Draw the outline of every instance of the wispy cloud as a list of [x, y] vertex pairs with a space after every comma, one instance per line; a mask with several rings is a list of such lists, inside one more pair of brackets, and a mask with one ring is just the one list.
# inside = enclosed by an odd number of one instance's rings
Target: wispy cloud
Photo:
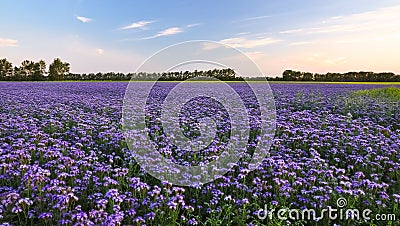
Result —
[[0, 38], [0, 47], [14, 47], [18, 46], [18, 41], [13, 39], [6, 39]]
[[301, 27], [297, 29], [282, 31], [278, 33], [282, 34], [293, 34], [306, 35], [334, 33], [341, 34], [348, 34], [363, 33], [367, 32], [378, 33], [384, 33], [396, 31], [397, 32], [396, 28], [400, 27], [400, 4], [399, 6], [395, 6], [383, 8], [365, 12], [346, 15], [342, 15], [331, 17], [323, 21], [318, 22], [313, 25], [315, 26], [307, 27]]
[[320, 54], [316, 53], [314, 54], [313, 54], [310, 56], [309, 56], [305, 58], [309, 61], [315, 61], [320, 58]]
[[[339, 15], [327, 18], [322, 21], [316, 21], [307, 27], [300, 27], [289, 30], [285, 30], [274, 33], [280, 37], [284, 37], [287, 41], [287, 48], [291, 49], [294, 57], [289, 60], [290, 64], [295, 66], [302, 70], [320, 71], [339, 71], [361, 69], [373, 68], [369, 70], [398, 70], [399, 68], [395, 62], [399, 55], [398, 51], [400, 40], [400, 5], [384, 8], [380, 8], [370, 11], [345, 15]], [[324, 50], [324, 55], [320, 56], [310, 54], [311, 51], [320, 51]]]
[[335, 17], [331, 17], [328, 19], [332, 20], [339, 19], [343, 17], [344, 16], [333, 16]]
[[217, 43], [207, 42], [205, 43], [203, 43], [202, 48], [204, 50], [211, 50], [221, 47], [221, 45]]
[[176, 34], [183, 32], [183, 29], [179, 27], [173, 27], [163, 30], [152, 36], [144, 38], [142, 38], [143, 40], [155, 38], [164, 36], [168, 36]]
[[313, 55], [306, 57], [306, 61], [307, 60], [311, 62], [316, 62], [325, 64], [330, 65], [336, 65], [346, 63], [346, 61], [347, 57], [342, 56], [336, 57], [326, 57], [319, 55], [321, 54], [313, 54]]
[[258, 16], [245, 18], [240, 20], [234, 21], [235, 22], [243, 22], [248, 21], [259, 20], [269, 18], [273, 16], [270, 15], [265, 15], [261, 16]]
[[[220, 43], [236, 48], [241, 48], [250, 49], [256, 47], [264, 46], [272, 44], [283, 41], [279, 39], [269, 38], [252, 39], [242, 38], [228, 38], [219, 41]], [[204, 43], [203, 46], [203, 50], [210, 50], [222, 47], [220, 44], [216, 43]], [[248, 52], [251, 53], [257, 53], [255, 52]]]
[[336, 40], [335, 43], [344, 44], [361, 44], [366, 45], [370, 42], [376, 42], [391, 41], [400, 42], [400, 32], [395, 32], [391, 33], [381, 33], [373, 34], [366, 36], [344, 37], [346, 38]]
[[279, 32], [281, 34], [289, 34], [298, 33], [303, 31], [303, 29], [294, 29], [290, 30], [287, 30]]
[[240, 32], [235, 35], [247, 35], [251, 33], [249, 32]]
[[288, 46], [297, 46], [311, 44], [312, 42], [305, 41], [303, 42], [293, 42], [288, 44]]
[[355, 24], [341, 24], [318, 27], [315, 27], [308, 30], [305, 30], [307, 34], [330, 33], [347, 32], [349, 32], [364, 31], [370, 29], [366, 26], [368, 26], [368, 23], [364, 24], [359, 24], [353, 23]]
[[372, 39], [371, 37], [366, 37], [368, 38], [350, 38], [340, 39], [336, 41], [336, 43], [343, 44], [359, 43], [361, 42], [368, 41]]
[[282, 41], [282, 40], [271, 38], [252, 39], [240, 38], [230, 38], [226, 39], [220, 40], [221, 43], [231, 46], [235, 48], [251, 48], [268, 45], [276, 43]]
[[345, 63], [347, 58], [345, 57], [335, 57], [337, 58], [327, 59], [323, 61], [327, 64], [334, 65]]
[[77, 16], [76, 19], [77, 19], [83, 23], [87, 23], [92, 21], [92, 19], [90, 18], [85, 17], [81, 16]]
[[125, 30], [137, 28], [143, 29], [146, 25], [153, 23], [155, 21], [137, 21], [139, 22], [134, 22], [126, 26], [120, 28], [120, 30]]
[[245, 52], [245, 54], [251, 58], [253, 60], [258, 60], [263, 58], [264, 56], [265, 58], [265, 54], [262, 52], [258, 51], [255, 51], [251, 52]]
[[187, 29], [188, 28], [199, 26], [203, 24], [201, 23], [194, 23], [192, 24], [186, 25]]

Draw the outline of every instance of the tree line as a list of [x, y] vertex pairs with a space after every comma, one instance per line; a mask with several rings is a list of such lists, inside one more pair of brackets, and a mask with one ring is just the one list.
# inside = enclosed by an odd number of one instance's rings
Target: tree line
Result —
[[142, 72], [134, 73], [117, 73], [113, 72], [101, 73], [88, 73], [90, 74], [82, 73], [84, 74], [69, 73], [64, 75], [62, 80], [86, 81], [90, 80], [99, 81], [127, 81], [131, 80], [144, 81], [148, 80], [171, 81], [182, 81], [193, 78], [204, 77], [198, 79], [210, 80], [207, 78], [214, 78], [225, 81], [240, 81], [244, 79], [236, 76], [234, 70], [227, 68], [229, 69], [216, 69], [204, 71], [200, 70], [188, 71], [171, 72], [157, 73], [153, 72], [153, 73]]
[[291, 70], [287, 70], [283, 72], [283, 77], [280, 78], [278, 77], [273, 80], [292, 81], [312, 81], [335, 82], [400, 82], [400, 75], [397, 75], [391, 72], [386, 72], [378, 73], [362, 71], [358, 72], [336, 73], [330, 73], [323, 74], [307, 72], [295, 71]]
[[[15, 66], [5, 58], [0, 60], [0, 81], [66, 81], [64, 80], [79, 81], [91, 80], [100, 81], [117, 81], [142, 80], [151, 80], [158, 79], [164, 81], [181, 81], [197, 77], [215, 78], [220, 80], [229, 81], [239, 81], [244, 79], [240, 77], [237, 77], [233, 69], [216, 69], [205, 71], [198, 70], [181, 72], [149, 73], [144, 72], [134, 73], [117, 73], [113, 72], [101, 73], [85, 73], [79, 74], [70, 72], [70, 63], [64, 62], [59, 58], [55, 58], [48, 68], [44, 59], [37, 62], [28, 60], [24, 60], [19, 67]], [[289, 70], [285, 70], [282, 77], [268, 77], [268, 81], [312, 81], [335, 82], [400, 82], [400, 76], [390, 72], [377, 73], [360, 71], [361, 72], [333, 73], [322, 74]], [[264, 79], [263, 77], [245, 77], [249, 80], [259, 80]]]
[[70, 65], [69, 63], [61, 61], [61, 59], [57, 58], [49, 65], [48, 71], [47, 72], [46, 61], [42, 60], [35, 62], [28, 60], [24, 60], [19, 67], [17, 66], [13, 66], [11, 62], [4, 58], [5, 59], [0, 59], [0, 81], [41, 81], [48, 80], [52, 81], [63, 80], [69, 75]]
[[148, 73], [144, 72], [134, 73], [117, 73], [113, 72], [101, 73], [70, 73], [70, 64], [67, 62], [63, 62], [60, 58], [56, 58], [49, 66], [47, 71], [46, 63], [42, 60], [35, 62], [28, 60], [24, 60], [19, 67], [13, 67], [12, 63], [5, 59], [0, 59], [0, 81], [63, 81], [67, 80], [78, 81], [92, 80], [103, 81], [128, 81], [132, 79], [137, 80], [152, 80], [156, 79], [164, 81], [181, 81], [197, 77], [205, 77], [231, 81], [242, 80], [242, 78], [235, 76], [234, 70], [230, 69], [215, 69], [206, 71], [196, 70], [190, 72], [188, 71], [182, 72]]

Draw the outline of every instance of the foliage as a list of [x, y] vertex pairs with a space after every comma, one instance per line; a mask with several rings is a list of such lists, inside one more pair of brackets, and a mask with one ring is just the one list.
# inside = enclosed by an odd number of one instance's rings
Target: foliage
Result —
[[12, 67], [12, 63], [5, 59], [0, 59], [0, 81], [40, 81], [44, 80], [55, 81], [85, 81], [89, 80], [98, 81], [119, 81], [140, 80], [144, 81], [157, 79], [161, 81], [181, 81], [197, 77], [206, 77], [202, 79], [213, 78], [226, 81], [227, 80], [232, 81], [243, 80], [243, 79], [235, 76], [235, 72], [231, 69], [216, 69], [205, 71], [198, 71], [196, 70], [192, 72], [187, 71], [183, 72], [149, 73], [140, 72], [138, 73], [126, 73], [128, 74], [111, 72], [103, 73], [86, 73], [80, 74], [74, 73], [70, 73], [70, 64], [67, 62], [63, 62], [61, 59], [57, 58], [49, 65], [49, 72], [46, 76], [46, 63], [42, 60], [36, 63], [32, 61], [26, 60], [22, 62], [20, 67]]
[[70, 67], [69, 63], [65, 63], [60, 60], [62, 59], [56, 58], [53, 62], [49, 67], [49, 80], [53, 81], [57, 80], [56, 81], [64, 80], [64, 76], [68, 74], [69, 74]]
[[46, 65], [45, 61], [41, 60], [37, 62], [29, 61], [30, 60], [25, 60], [22, 62], [20, 67], [13, 67], [11, 61], [10, 63], [6, 58], [0, 60], [0, 81], [38, 81], [45, 80], [46, 69]]
[[395, 101], [399, 101], [400, 99], [400, 88], [394, 87], [389, 87], [385, 88], [373, 89], [360, 90], [353, 93], [353, 95], [358, 96], [364, 96], [372, 98], [386, 98]]
[[[243, 81], [243, 78], [236, 75], [233, 69], [216, 69], [205, 71], [188, 71], [157, 73], [147, 73], [143, 72], [133, 73], [120, 73], [116, 72], [96, 73], [85, 73], [79, 74], [70, 72], [70, 63], [64, 62], [57, 57], [49, 66], [49, 74], [46, 76], [46, 64], [42, 59], [38, 62], [34, 62], [27, 60], [23, 61], [20, 67], [13, 67], [11, 62], [6, 59], [0, 59], [0, 81], [39, 81], [43, 80], [58, 81], [86, 81], [90, 80], [95, 81], [130, 81], [128, 80], [142, 81], [159, 79], [161, 81], [182, 81], [197, 77], [206, 77], [202, 79], [213, 78], [225, 81]], [[330, 73], [322, 74], [287, 70], [283, 72], [283, 77], [267, 77], [269, 81], [308, 81], [331, 82], [400, 82], [400, 76], [393, 73], [387, 72], [382, 73], [366, 72]], [[253, 81], [261, 81], [267, 79], [264, 77], [246, 77], [246, 80]]]
[[400, 81], [400, 75], [395, 75], [394, 73], [388, 72], [379, 73], [369, 72], [360, 71], [360, 72], [335, 73], [318, 74], [318, 73], [303, 72], [290, 70], [284, 70], [282, 79], [277, 77], [275, 80], [292, 81], [309, 81], [340, 82], [393, 82]]

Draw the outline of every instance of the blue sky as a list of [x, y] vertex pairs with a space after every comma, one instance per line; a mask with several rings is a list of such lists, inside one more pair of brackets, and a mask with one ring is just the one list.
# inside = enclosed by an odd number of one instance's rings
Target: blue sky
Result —
[[0, 11], [0, 58], [7, 58], [17, 66], [25, 59], [38, 60], [43, 59], [50, 63], [56, 56], [71, 63], [71, 72], [134, 71], [145, 59], [164, 47], [184, 41], [197, 40], [209, 40], [221, 42], [241, 50], [254, 60], [266, 75], [279, 75], [286, 69], [320, 72], [334, 71], [338, 72], [363, 70], [400, 72], [400, 5], [400, 1], [386, 0], [377, 0], [298, 1], [294, 0], [282, 1], [193, 1], [186, 0], [174, 1], [87, 1], [83, 0], [41, 1], [26, 1], [2, 0]]

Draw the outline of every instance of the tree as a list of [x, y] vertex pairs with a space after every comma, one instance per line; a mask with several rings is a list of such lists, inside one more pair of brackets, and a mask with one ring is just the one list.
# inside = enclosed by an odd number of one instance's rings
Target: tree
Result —
[[45, 61], [41, 60], [40, 61], [35, 63], [33, 67], [33, 76], [32, 80], [37, 81], [43, 80], [46, 72], [46, 65]]
[[288, 81], [297, 81], [302, 80], [303, 75], [302, 74], [302, 73], [298, 71], [286, 70], [283, 73], [283, 80]]
[[20, 78], [20, 80], [30, 80], [34, 73], [34, 62], [29, 60], [24, 60], [21, 64], [19, 72]]
[[313, 74], [309, 72], [305, 72], [302, 77], [302, 80], [305, 81], [313, 81], [314, 79], [314, 74]]
[[13, 71], [13, 67], [11, 62], [9, 62], [5, 57], [4, 59], [0, 59], [0, 80], [8, 80], [11, 76], [12, 78]]
[[20, 68], [16, 66], [15, 66], [13, 70], [13, 76], [9, 79], [12, 80], [17, 80], [15, 81], [21, 80], [20, 75]]
[[62, 62], [60, 58], [56, 58], [53, 62], [49, 67], [49, 79], [54, 81], [55, 80], [63, 80], [65, 75], [67, 75], [69, 72], [70, 68], [70, 64], [66, 62]]

